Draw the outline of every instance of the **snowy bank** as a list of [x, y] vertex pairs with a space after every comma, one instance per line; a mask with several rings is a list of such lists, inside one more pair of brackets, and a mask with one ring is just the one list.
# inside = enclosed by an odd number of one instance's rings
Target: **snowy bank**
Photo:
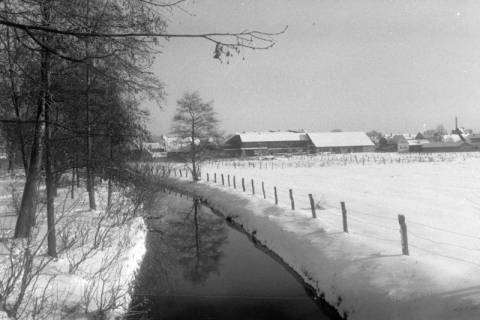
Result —
[[[78, 190], [74, 199], [70, 199], [68, 190], [61, 188], [55, 202], [58, 258], [54, 259], [46, 255], [46, 214], [41, 210], [37, 218], [38, 224], [34, 229], [31, 241], [11, 239], [11, 235], [15, 221], [11, 215], [1, 215], [12, 209], [8, 196], [1, 197], [0, 206], [0, 223], [3, 232], [0, 239], [0, 297], [3, 293], [7, 297], [5, 310], [13, 310], [13, 305], [18, 304], [18, 308], [15, 312], [18, 319], [30, 319], [42, 317], [48, 319], [87, 319], [95, 315], [110, 319], [118, 318], [127, 312], [131, 299], [132, 286], [146, 250], [145, 243], [147, 230], [142, 217], [136, 215], [131, 200], [121, 192], [114, 192], [113, 197], [113, 206], [107, 211], [105, 207], [106, 189], [99, 185], [97, 192], [99, 210], [88, 210], [88, 194], [82, 190]], [[22, 182], [3, 179], [0, 183], [0, 194], [6, 195], [8, 190], [7, 186], [14, 182], [18, 184]], [[29, 280], [21, 298], [21, 281], [25, 274]], [[0, 311], [0, 319], [8, 319], [5, 312]], [[27, 262], [32, 261], [30, 268]], [[8, 290], [9, 285], [14, 291]]]
[[399, 251], [387, 253], [373, 241], [369, 241], [359, 235], [334, 232], [319, 219], [312, 219], [310, 213], [303, 211], [294, 211], [274, 205], [270, 202], [241, 192], [208, 183], [198, 183], [162, 178], [162, 182], [166, 187], [195, 196], [200, 197], [211, 207], [232, 218], [261, 242], [277, 254], [312, 286], [325, 301], [336, 308], [345, 318], [352, 319], [475, 319], [480, 315], [480, 281], [478, 265], [467, 268], [462, 261], [423, 259], [421, 255], [409, 256], [402, 256]]

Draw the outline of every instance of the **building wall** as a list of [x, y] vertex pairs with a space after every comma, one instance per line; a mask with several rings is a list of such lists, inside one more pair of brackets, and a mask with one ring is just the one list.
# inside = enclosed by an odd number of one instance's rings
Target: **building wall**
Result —
[[346, 146], [344, 147], [320, 147], [316, 148], [317, 153], [318, 152], [322, 152], [341, 153], [364, 152], [372, 152], [376, 151], [374, 146]]
[[310, 141], [306, 140], [302, 141], [270, 141], [248, 142], [242, 142], [241, 144], [241, 148], [267, 148], [271, 149], [280, 148], [307, 148], [311, 145]]

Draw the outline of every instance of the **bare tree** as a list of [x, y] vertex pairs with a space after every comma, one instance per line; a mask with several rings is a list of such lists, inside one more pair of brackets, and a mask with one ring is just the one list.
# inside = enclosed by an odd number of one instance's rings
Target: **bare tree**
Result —
[[198, 181], [199, 177], [199, 172], [201, 157], [204, 151], [204, 146], [208, 144], [209, 140], [219, 135], [218, 125], [219, 121], [216, 117], [216, 113], [213, 108], [213, 102], [204, 103], [197, 91], [192, 93], [185, 93], [181, 99], [177, 101], [177, 109], [173, 119], [174, 123], [172, 133], [181, 141], [185, 139], [189, 141], [189, 162], [191, 163], [192, 181]]

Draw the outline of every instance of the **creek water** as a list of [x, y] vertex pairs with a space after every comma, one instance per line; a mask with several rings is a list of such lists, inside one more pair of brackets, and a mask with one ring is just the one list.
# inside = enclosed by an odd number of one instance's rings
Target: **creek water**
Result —
[[198, 201], [161, 194], [144, 206], [148, 213], [147, 224], [149, 231], [147, 235], [147, 251], [136, 279], [133, 296], [128, 319], [329, 319], [320, 309], [316, 302], [311, 299], [300, 282], [280, 264], [255, 246], [247, 236], [228, 226], [225, 220], [214, 214], [206, 207], [200, 205]]

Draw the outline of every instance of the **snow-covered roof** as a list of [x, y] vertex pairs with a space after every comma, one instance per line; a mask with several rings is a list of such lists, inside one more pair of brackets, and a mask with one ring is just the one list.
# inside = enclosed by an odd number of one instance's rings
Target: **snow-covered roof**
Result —
[[[185, 150], [190, 148], [190, 142], [191, 144], [190, 138], [183, 138], [175, 136], [163, 135], [162, 137], [164, 145], [165, 150], [171, 152], [185, 151]], [[196, 139], [194, 144], [198, 145], [200, 143], [200, 139]]]
[[426, 139], [417, 139], [415, 140], [406, 140], [409, 146], [418, 146], [423, 145], [429, 143], [430, 143], [430, 141]]
[[308, 140], [307, 134], [303, 133], [284, 131], [276, 131], [274, 132], [246, 132], [237, 134], [240, 138], [242, 142], [264, 142], [269, 141], [267, 142], [276, 141], [304, 141]]
[[366, 134], [365, 132], [316, 132], [314, 133], [307, 133], [315, 147], [341, 147], [364, 146], [374, 146], [374, 144]]
[[459, 135], [455, 134], [452, 134], [448, 135], [443, 135], [442, 140], [446, 142], [458, 142], [462, 140]]

